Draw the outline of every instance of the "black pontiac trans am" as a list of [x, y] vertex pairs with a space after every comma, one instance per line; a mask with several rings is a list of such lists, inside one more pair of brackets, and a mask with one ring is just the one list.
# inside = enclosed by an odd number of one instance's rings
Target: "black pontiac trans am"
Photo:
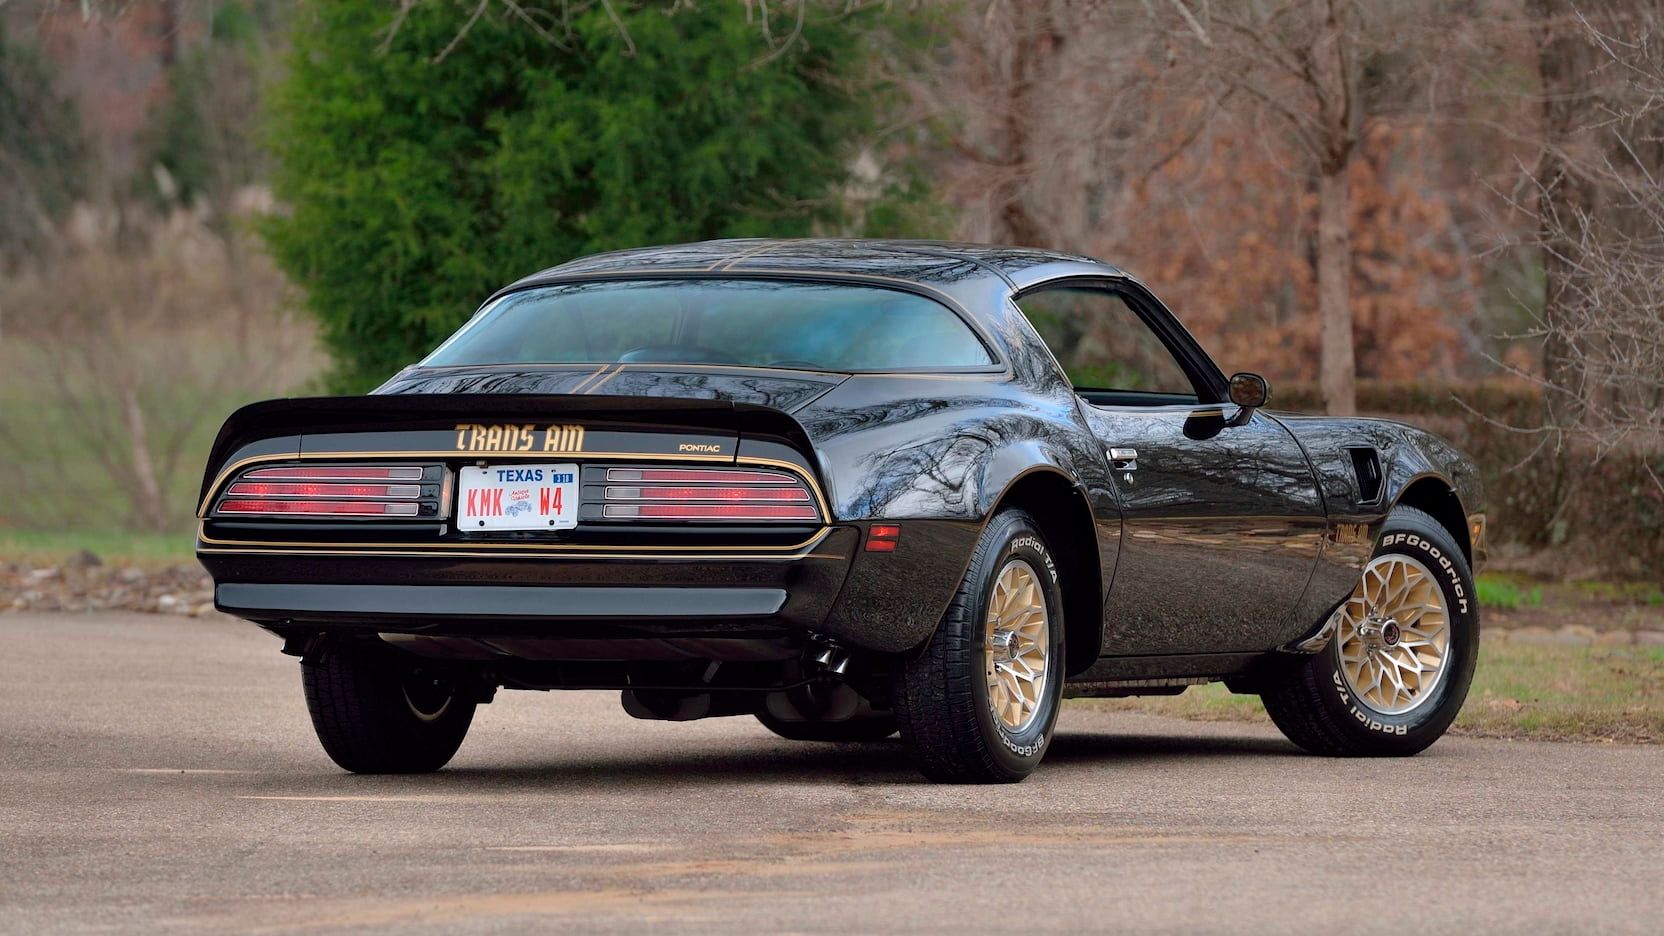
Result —
[[1227, 378], [1178, 321], [1137, 279], [1091, 258], [1022, 249], [914, 242], [736, 240], [619, 252], [570, 262], [503, 287], [448, 341], [365, 397], [268, 400], [235, 412], [216, 439], [201, 492], [198, 555], [215, 580], [217, 606], [275, 633], [301, 662], [306, 699], [323, 749], [345, 770], [431, 772], [453, 757], [478, 707], [501, 689], [616, 689], [630, 715], [651, 720], [750, 715], [789, 740], [865, 743], [899, 733], [925, 775], [942, 781], [1020, 781], [1045, 755], [1063, 697], [1172, 694], [1211, 680], [1262, 698], [1274, 722], [1300, 747], [1325, 755], [1410, 755], [1439, 738], [1464, 702], [1477, 656], [1480, 623], [1472, 576], [1485, 525], [1475, 467], [1440, 438], [1390, 421], [1268, 413], [1268, 383], [1252, 373]]

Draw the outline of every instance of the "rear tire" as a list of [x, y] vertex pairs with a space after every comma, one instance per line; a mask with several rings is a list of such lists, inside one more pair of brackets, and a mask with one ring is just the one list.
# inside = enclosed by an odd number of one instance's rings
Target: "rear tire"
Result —
[[[1335, 614], [1336, 630], [1325, 650], [1293, 662], [1267, 679], [1260, 692], [1269, 717], [1290, 740], [1311, 753], [1329, 756], [1408, 756], [1421, 752], [1441, 737], [1460, 711], [1471, 682], [1479, 650], [1480, 624], [1478, 605], [1469, 564], [1450, 533], [1427, 513], [1402, 505], [1389, 514], [1376, 550], [1353, 597]], [[1407, 659], [1419, 668], [1434, 656], [1438, 650], [1439, 668], [1426, 674], [1408, 671], [1389, 661]], [[1422, 623], [1430, 618], [1443, 626]]]
[[[922, 654], [898, 665], [894, 691], [895, 712], [901, 733], [923, 775], [937, 782], [984, 783], [1021, 781], [1037, 767], [1049, 745], [1060, 705], [1064, 668], [1064, 623], [1057, 567], [1035, 523], [1024, 511], [1008, 510], [997, 514], [983, 531], [962, 582]], [[1014, 671], [1034, 674], [1034, 664], [1040, 664], [1040, 684], [1014, 676]]]
[[443, 671], [423, 669], [419, 664], [373, 643], [344, 640], [325, 649], [317, 660], [302, 662], [303, 685], [314, 728], [326, 753], [340, 768], [357, 773], [421, 773], [439, 770], [452, 758], [466, 735], [477, 705]]

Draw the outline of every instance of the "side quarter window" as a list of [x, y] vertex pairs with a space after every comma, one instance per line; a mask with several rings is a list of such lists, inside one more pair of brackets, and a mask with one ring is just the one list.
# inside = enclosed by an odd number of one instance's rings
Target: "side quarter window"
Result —
[[1076, 388], [1196, 398], [1195, 384], [1159, 337], [1119, 295], [1106, 289], [1076, 286], [1047, 289], [1021, 296], [1016, 303], [1044, 340]]

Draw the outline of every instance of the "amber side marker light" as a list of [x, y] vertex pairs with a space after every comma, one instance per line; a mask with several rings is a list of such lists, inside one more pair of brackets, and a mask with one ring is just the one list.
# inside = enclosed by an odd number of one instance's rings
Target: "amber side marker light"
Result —
[[871, 525], [865, 547], [865, 551], [876, 552], [894, 552], [897, 548], [900, 532], [899, 525], [881, 525]]

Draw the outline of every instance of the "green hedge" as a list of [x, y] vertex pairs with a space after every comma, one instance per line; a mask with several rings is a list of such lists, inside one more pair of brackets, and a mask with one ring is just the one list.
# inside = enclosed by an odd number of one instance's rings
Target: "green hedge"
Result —
[[[1359, 412], [1394, 419], [1433, 431], [1457, 445], [1480, 464], [1484, 476], [1492, 546], [1561, 550], [1567, 560], [1556, 565], [1569, 573], [1594, 572], [1607, 576], [1664, 580], [1664, 493], [1647, 471], [1648, 458], [1659, 477], [1664, 477], [1664, 452], [1612, 451], [1597, 459], [1587, 445], [1556, 445], [1553, 437], [1527, 429], [1539, 425], [1544, 406], [1538, 389], [1512, 381], [1428, 382], [1365, 382], [1358, 385]], [[1281, 384], [1274, 387], [1273, 407], [1300, 411], [1321, 411], [1316, 385]]]

